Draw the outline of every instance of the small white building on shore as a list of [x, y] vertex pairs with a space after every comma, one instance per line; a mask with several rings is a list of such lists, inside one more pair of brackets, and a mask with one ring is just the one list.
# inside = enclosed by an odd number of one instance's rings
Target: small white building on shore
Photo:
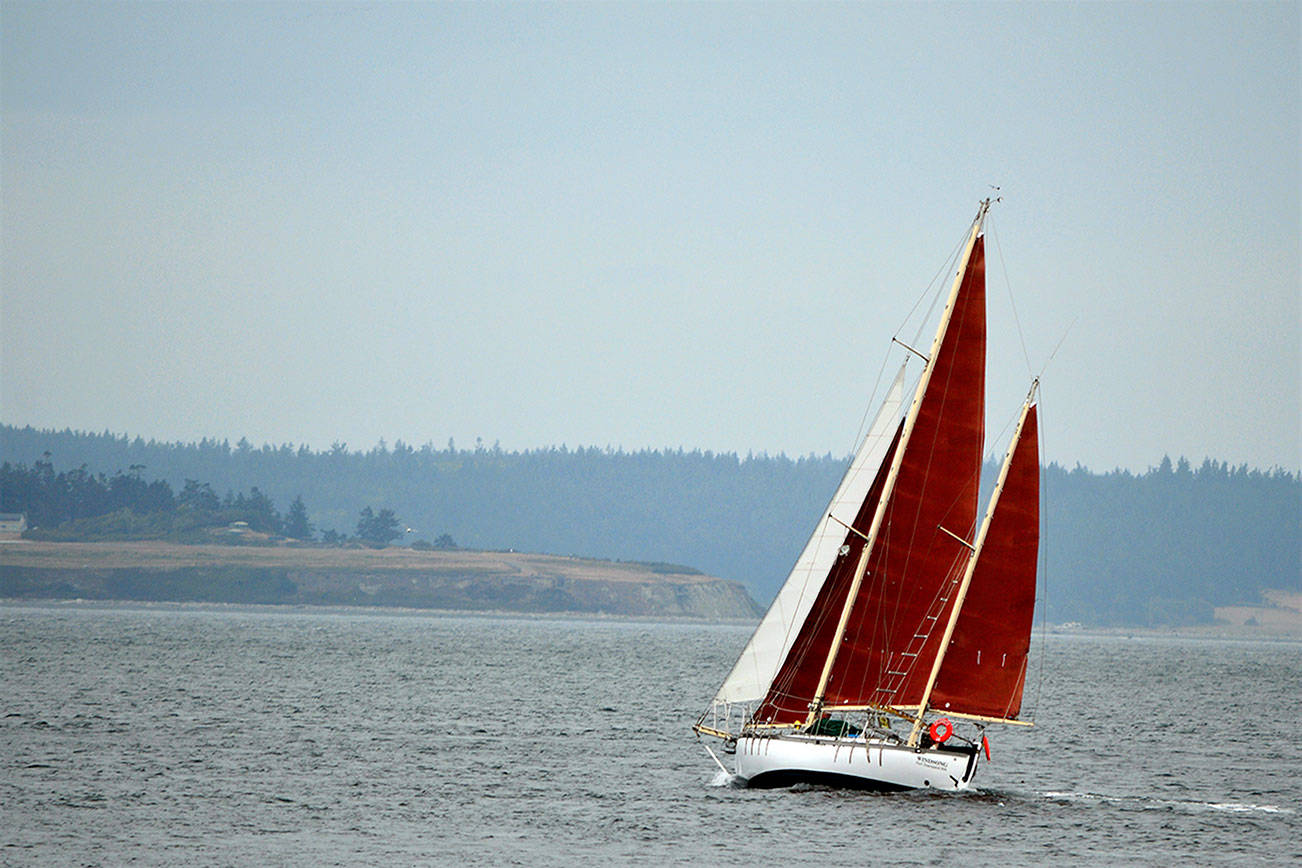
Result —
[[13, 539], [19, 538], [22, 532], [27, 529], [27, 523], [25, 514], [21, 513], [0, 513], [0, 538]]

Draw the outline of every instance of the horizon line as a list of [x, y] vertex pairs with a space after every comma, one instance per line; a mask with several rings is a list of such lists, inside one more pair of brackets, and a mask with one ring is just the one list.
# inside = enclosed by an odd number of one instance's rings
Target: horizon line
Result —
[[[88, 429], [44, 427], [0, 421], [0, 428], [33, 432], [38, 435], [65, 435], [108, 438], [132, 445], [138, 440], [156, 447], [199, 447], [207, 443], [235, 454], [243, 451], [264, 453], [288, 451], [322, 455], [340, 454], [362, 456], [375, 453], [393, 454], [398, 446], [415, 453], [457, 455], [494, 454], [523, 456], [551, 452], [576, 453], [593, 451], [611, 455], [680, 454], [735, 458], [739, 461], [762, 460], [784, 460], [796, 462], [810, 460], [848, 461], [853, 456], [849, 453], [839, 456], [828, 450], [821, 454], [814, 452], [790, 455], [784, 450], [774, 453], [764, 450], [748, 449], [744, 455], [738, 450], [718, 450], [700, 447], [668, 446], [627, 449], [621, 444], [600, 446], [594, 444], [570, 446], [564, 443], [505, 450], [496, 439], [490, 447], [478, 436], [472, 448], [457, 448], [454, 437], [449, 437], [446, 447], [436, 447], [431, 438], [417, 445], [396, 437], [391, 443], [383, 436], [371, 447], [351, 449], [346, 441], [334, 441], [329, 448], [315, 448], [304, 442], [285, 441], [277, 444], [267, 440], [258, 445], [243, 435], [233, 443], [229, 437], [204, 436], [196, 439], [165, 439], [104, 429], [98, 432]], [[1071, 466], [1057, 460], [1041, 462], [1042, 469], [1058, 468], [1072, 473], [1078, 470], [1101, 476], [1122, 473], [1138, 476], [1157, 473], [1166, 461], [1175, 466], [1186, 463], [1193, 472], [1209, 463], [1227, 470], [1270, 473], [1281, 472], [1302, 478], [1302, 466], [1294, 468], [1279, 464], [1264, 467], [1242, 462], [1236, 464], [1207, 455], [1198, 463], [1184, 455], [1174, 456], [1165, 452], [1161, 459], [1141, 470], [1115, 465], [1111, 470], [1099, 471], [1077, 461]], [[994, 452], [983, 457], [983, 464], [997, 463], [1000, 456]]]

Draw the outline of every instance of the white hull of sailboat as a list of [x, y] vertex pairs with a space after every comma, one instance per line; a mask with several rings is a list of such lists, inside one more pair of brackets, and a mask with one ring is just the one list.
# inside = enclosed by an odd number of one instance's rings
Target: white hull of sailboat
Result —
[[892, 742], [861, 739], [835, 739], [789, 734], [766, 736], [742, 736], [736, 743], [736, 773], [751, 786], [785, 786], [800, 782], [824, 783], [883, 790], [928, 789], [955, 791], [967, 789], [976, 771], [978, 750], [974, 747], [951, 747], [935, 746], [917, 749]]

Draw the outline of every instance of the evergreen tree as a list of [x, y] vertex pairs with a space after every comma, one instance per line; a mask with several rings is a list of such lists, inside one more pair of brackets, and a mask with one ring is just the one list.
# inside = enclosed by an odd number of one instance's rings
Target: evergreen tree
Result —
[[370, 544], [377, 546], [384, 546], [403, 535], [398, 528], [399, 523], [392, 509], [382, 508], [377, 515], [368, 505], [360, 512], [356, 533], [358, 538]]
[[193, 479], [186, 479], [183, 490], [177, 498], [178, 505], [202, 513], [212, 513], [220, 510], [221, 504], [210, 483], [200, 483]]
[[307, 510], [300, 494], [292, 503], [285, 519], [285, 535], [290, 538], [305, 541], [313, 540], [314, 529], [308, 520]]
[[241, 492], [235, 497], [235, 508], [231, 515], [247, 522], [253, 530], [270, 534], [280, 534], [283, 527], [283, 522], [271, 499], [256, 486], [252, 486], [247, 497]]

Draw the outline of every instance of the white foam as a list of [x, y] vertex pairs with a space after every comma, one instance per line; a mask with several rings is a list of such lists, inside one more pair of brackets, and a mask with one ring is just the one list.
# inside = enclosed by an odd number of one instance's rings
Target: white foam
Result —
[[732, 786], [736, 776], [725, 771], [718, 770], [708, 786], [715, 787], [727, 787]]
[[1240, 813], [1293, 814], [1294, 810], [1274, 805], [1262, 805], [1251, 803], [1229, 802], [1212, 803], [1188, 800], [1152, 799], [1141, 796], [1110, 796], [1101, 794], [1069, 791], [1049, 791], [1041, 794], [1044, 798], [1084, 801], [1098, 800], [1114, 803], [1134, 803], [1146, 809], [1155, 808], [1172, 808], [1188, 810], [1197, 810], [1204, 809]]
[[1240, 803], [1228, 802], [1226, 803], [1203, 803], [1206, 807], [1216, 810], [1244, 813], [1255, 812], [1277, 814], [1293, 814], [1292, 810], [1273, 805], [1259, 805], [1248, 803]]

